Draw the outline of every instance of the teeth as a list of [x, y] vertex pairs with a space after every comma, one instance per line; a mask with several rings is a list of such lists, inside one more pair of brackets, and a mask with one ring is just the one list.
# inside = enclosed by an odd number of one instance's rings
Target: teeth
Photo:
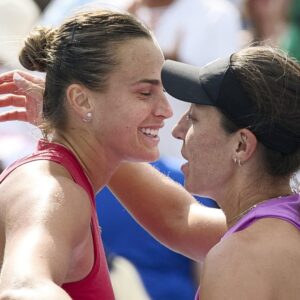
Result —
[[145, 128], [141, 128], [141, 131], [147, 135], [155, 137], [158, 135], [158, 129]]

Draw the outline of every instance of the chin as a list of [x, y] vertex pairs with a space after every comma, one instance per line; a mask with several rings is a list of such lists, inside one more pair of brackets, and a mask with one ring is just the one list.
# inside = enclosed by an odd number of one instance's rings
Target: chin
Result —
[[158, 150], [150, 152], [141, 154], [128, 159], [128, 161], [135, 162], [153, 162], [159, 159], [160, 154]]
[[191, 193], [195, 193], [191, 185], [189, 185], [189, 184], [186, 180], [184, 183], [184, 187], [187, 191]]
[[186, 180], [184, 183], [184, 186], [187, 191], [192, 194], [196, 195], [200, 195], [201, 193], [202, 192], [198, 190], [200, 189], [194, 186]]
[[153, 150], [146, 153], [145, 152], [145, 157], [144, 161], [151, 162], [158, 160], [160, 156], [160, 152], [159, 152], [158, 148], [157, 148]]

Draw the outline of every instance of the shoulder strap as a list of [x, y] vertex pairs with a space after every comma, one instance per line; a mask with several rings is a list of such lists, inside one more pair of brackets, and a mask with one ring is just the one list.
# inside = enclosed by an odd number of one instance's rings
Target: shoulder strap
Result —
[[38, 144], [37, 150], [30, 155], [23, 158], [17, 161], [13, 164], [4, 170], [0, 176], [0, 183], [14, 170], [18, 167], [25, 164], [33, 161], [42, 160], [47, 160], [55, 162], [65, 167], [73, 178], [73, 180], [83, 188], [84, 188], [90, 197], [93, 206], [95, 206], [94, 197], [94, 192], [92, 187], [87, 177], [77, 159], [73, 153], [67, 148], [59, 144], [51, 143], [44, 140], [40, 140]]

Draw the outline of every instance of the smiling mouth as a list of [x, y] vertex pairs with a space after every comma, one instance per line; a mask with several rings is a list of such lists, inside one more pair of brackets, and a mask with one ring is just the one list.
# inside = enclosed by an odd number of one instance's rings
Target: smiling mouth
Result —
[[146, 136], [155, 138], [158, 137], [158, 131], [160, 130], [156, 129], [146, 128], [141, 128], [141, 132], [146, 135]]

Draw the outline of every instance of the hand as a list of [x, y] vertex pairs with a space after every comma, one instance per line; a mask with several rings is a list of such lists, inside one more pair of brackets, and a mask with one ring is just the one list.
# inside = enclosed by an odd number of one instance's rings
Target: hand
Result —
[[23, 108], [21, 109], [14, 109], [8, 112], [0, 113], [0, 121], [8, 121], [15, 120], [28, 122], [34, 125], [38, 125], [41, 124], [42, 118], [42, 111], [44, 87], [44, 80], [37, 77], [21, 71], [9, 71], [11, 72], [4, 73], [0, 75], [0, 97], [3, 93], [5, 95], [0, 98], [0, 107], [4, 107], [13, 106], [17, 108]]

